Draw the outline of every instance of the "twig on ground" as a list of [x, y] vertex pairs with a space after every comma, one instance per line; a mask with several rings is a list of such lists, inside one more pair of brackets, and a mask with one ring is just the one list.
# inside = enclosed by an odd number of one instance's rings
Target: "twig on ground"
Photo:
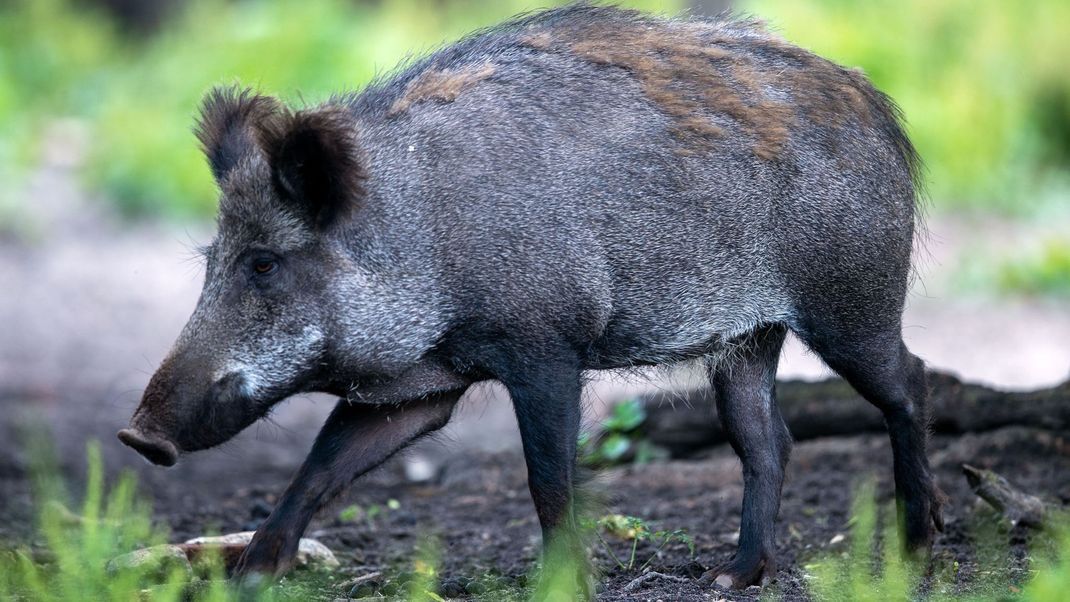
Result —
[[623, 591], [628, 592], [633, 592], [642, 588], [652, 581], [659, 580], [668, 580], [678, 582], [684, 582], [688, 580], [678, 576], [670, 575], [654, 571], [643, 574], [631, 581], [623, 587]]
[[1014, 525], [1020, 524], [1026, 527], [1039, 529], [1043, 528], [1048, 512], [1048, 505], [1038, 497], [1022, 492], [1009, 483], [1004, 477], [992, 471], [974, 467], [968, 464], [963, 464], [962, 469], [972, 490]]

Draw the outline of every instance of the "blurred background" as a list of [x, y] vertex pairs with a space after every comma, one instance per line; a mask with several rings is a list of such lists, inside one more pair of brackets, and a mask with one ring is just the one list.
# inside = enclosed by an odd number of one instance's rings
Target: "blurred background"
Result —
[[[294, 102], [316, 102], [339, 90], [354, 89], [403, 60], [519, 12], [553, 4], [550, 0], [7, 0], [0, 3], [0, 403], [1, 479], [18, 473], [20, 451], [9, 443], [21, 415], [49, 423], [61, 445], [77, 457], [87, 437], [101, 437], [112, 463], [134, 463], [133, 453], [121, 454], [111, 434], [125, 423], [149, 377], [194, 307], [203, 274], [192, 249], [210, 240], [217, 191], [190, 129], [200, 97], [211, 85], [241, 81]], [[877, 3], [846, 0], [633, 1], [622, 4], [669, 14], [715, 14], [726, 9], [759, 16], [788, 39], [847, 66], [858, 66], [901, 104], [928, 170], [928, 227], [905, 322], [907, 343], [932, 365], [984, 383], [1020, 390], [1059, 382], [1070, 376], [1070, 68], [1070, 4], [1062, 0], [903, 0]], [[228, 474], [250, 457], [287, 473], [299, 460], [331, 403], [315, 396], [291, 403], [216, 456], [225, 462], [188, 461], [177, 469], [180, 477]], [[470, 403], [453, 429], [455, 445], [516, 446], [510, 409], [491, 388]], [[827, 374], [818, 361], [792, 342], [782, 365], [783, 378], [818, 378]], [[668, 386], [647, 381], [638, 383], [600, 376], [592, 390], [593, 407], [639, 387]], [[488, 422], [501, 422], [502, 429], [473, 428]]]

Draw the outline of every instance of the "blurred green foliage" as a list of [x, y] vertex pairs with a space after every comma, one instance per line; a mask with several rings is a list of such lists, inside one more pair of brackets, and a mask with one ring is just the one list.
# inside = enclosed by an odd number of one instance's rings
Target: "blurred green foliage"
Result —
[[938, 208], [958, 210], [974, 206], [1024, 215], [1070, 205], [1070, 73], [1066, 66], [1070, 43], [1066, 28], [1070, 20], [1070, 4], [1064, 0], [1028, 0], [1005, 2], [998, 0], [901, 0], [893, 3], [846, 0], [745, 0], [740, 7], [769, 21], [772, 26], [790, 40], [842, 64], [862, 67], [879, 88], [891, 95], [905, 112], [911, 135], [929, 169], [930, 191]]
[[[321, 100], [334, 91], [357, 88], [412, 53], [418, 54], [521, 11], [561, 2], [542, 0], [450, 0], [432, 3], [415, 0], [189, 0], [156, 33], [142, 36], [122, 34], [112, 19], [93, 11], [90, 4], [68, 0], [10, 0], [0, 5], [0, 173], [6, 185], [0, 193], [0, 219], [16, 207], [27, 172], [39, 155], [44, 126], [55, 117], [77, 117], [87, 126], [90, 141], [84, 174], [90, 186], [128, 213], [186, 217], [210, 215], [215, 203], [214, 185], [190, 131], [199, 98], [211, 85], [241, 81], [296, 102]], [[861, 67], [904, 107], [912, 133], [929, 167], [930, 188], [938, 208], [958, 210], [972, 206], [1028, 215], [1068, 204], [1070, 182], [1070, 78], [1064, 64], [1070, 48], [1064, 25], [1070, 21], [1070, 4], [1061, 0], [1028, 0], [1012, 3], [989, 0], [905, 0], [893, 4], [844, 0], [738, 0], [736, 9], [763, 17], [789, 39], [844, 64]], [[628, 0], [625, 4], [671, 14], [685, 9], [685, 0]]]
[[[23, 173], [35, 154], [45, 120], [59, 116], [83, 117], [91, 128], [91, 142], [85, 173], [88, 182], [128, 213], [186, 217], [210, 215], [215, 205], [215, 186], [190, 131], [200, 97], [214, 84], [241, 82], [296, 102], [321, 100], [334, 92], [356, 88], [414, 53], [423, 53], [479, 27], [488, 26], [520, 12], [549, 4], [535, 0], [454, 0], [430, 4], [416, 0], [357, 1], [353, 0], [303, 0], [251, 1], [192, 0], [156, 34], [142, 38], [119, 36], [110, 20], [68, 0], [16, 0], [0, 5], [0, 130], [6, 132], [0, 144], [0, 173], [8, 184]], [[623, 4], [648, 9], [679, 9], [677, 1], [631, 0]], [[0, 206], [13, 205], [12, 194]]]
[[962, 293], [993, 293], [1003, 296], [1027, 295], [1035, 297], [1064, 298], [1070, 297], [1070, 227], [1061, 231], [1057, 228], [1052, 232], [1036, 232], [1031, 239], [1020, 241], [1016, 244], [1001, 245], [994, 248], [982, 241], [968, 245], [961, 254], [956, 264], [951, 266], [952, 274], [951, 284]]
[[997, 279], [999, 287], [1003, 292], [1026, 293], [1038, 295], [1053, 295], [1070, 296], [1070, 238], [1061, 239], [1053, 238], [1045, 241], [1039, 251], [1020, 258], [1004, 261], [998, 264]]

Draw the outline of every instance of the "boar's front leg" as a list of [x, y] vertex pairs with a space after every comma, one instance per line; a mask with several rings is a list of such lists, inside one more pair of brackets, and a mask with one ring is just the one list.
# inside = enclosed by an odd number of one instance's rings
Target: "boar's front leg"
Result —
[[[529, 488], [541, 526], [543, 538], [543, 585], [561, 577], [564, 571], [571, 572], [580, 596], [585, 599], [593, 596], [593, 589], [586, 551], [579, 536], [574, 505], [577, 441], [581, 419], [581, 366], [574, 353], [564, 345], [536, 346], [540, 354], [508, 353], [513, 360], [495, 372], [508, 390], [515, 410], [528, 472]], [[534, 599], [542, 599], [537, 591]]]
[[716, 393], [718, 413], [732, 446], [742, 462], [744, 485], [743, 504], [738, 547], [733, 559], [711, 570], [703, 577], [725, 587], [737, 589], [767, 582], [775, 577], [775, 521], [779, 508], [783, 478], [792, 443], [791, 436], [779, 412], [775, 396], [775, 378], [780, 350], [786, 335], [786, 327], [772, 324], [742, 337], [736, 350], [726, 359], [710, 366], [710, 379]]
[[398, 404], [366, 404], [340, 400], [317, 437], [310, 454], [270, 515], [260, 527], [238, 561], [233, 575], [249, 582], [251, 576], [280, 576], [290, 569], [296, 556], [300, 538], [317, 510], [342, 492], [353, 480], [379, 465], [416, 438], [440, 428], [446, 424], [463, 389], [436, 393], [423, 398]]

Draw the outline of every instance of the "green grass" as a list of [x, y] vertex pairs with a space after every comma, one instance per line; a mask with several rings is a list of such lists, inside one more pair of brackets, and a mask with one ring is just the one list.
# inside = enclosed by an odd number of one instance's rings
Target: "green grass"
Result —
[[324, 588], [319, 575], [300, 576], [259, 592], [239, 592], [224, 579], [222, 563], [211, 555], [195, 564], [192, 575], [174, 564], [147, 564], [122, 570], [108, 570], [108, 562], [121, 554], [169, 542], [167, 529], [152, 522], [150, 505], [138, 496], [134, 473], [124, 471], [109, 488], [106, 484], [99, 443], [93, 442], [87, 446], [86, 486], [79, 509], [75, 512], [50, 447], [41, 444], [47, 437], [34, 436], [30, 451], [34, 504], [39, 510], [35, 525], [34, 545], [11, 547], [8, 542], [0, 542], [0, 600], [21, 600], [39, 602], [81, 600], [117, 601], [145, 600], [155, 602], [228, 602], [236, 600], [303, 600]]
[[438, 585], [441, 551], [437, 539], [426, 537], [419, 542], [415, 551], [415, 557], [413, 565], [413, 577], [409, 582], [407, 590], [407, 599], [411, 602], [443, 602], [442, 598], [436, 592]]
[[1070, 588], [1070, 519], [1064, 517], [1061, 523], [1063, 527], [1057, 530], [1053, 538], [1053, 548], [1057, 551], [1037, 561], [1039, 567], [1035, 575], [1024, 589], [1024, 599], [1036, 602], [1044, 602], [1060, 600], [1065, 600]]
[[932, 562], [928, 578], [925, 566], [902, 558], [894, 522], [894, 505], [882, 508], [875, 503], [873, 484], [864, 484], [856, 494], [852, 509], [850, 536], [846, 548], [838, 552], [824, 554], [803, 565], [811, 596], [821, 602], [872, 602], [924, 600], [937, 601], [976, 601], [1019, 600], [1027, 602], [1053, 602], [1064, 599], [1070, 585], [1070, 524], [1064, 516], [1054, 520], [1050, 531], [1033, 534], [1030, 539], [1029, 570], [1015, 579], [1008, 542], [1010, 534], [1008, 525], [991, 511], [979, 511], [968, 520], [976, 569], [963, 586], [957, 579], [962, 568], [954, 558], [937, 556]]
[[[36, 525], [43, 547], [35, 552], [25, 547], [7, 551], [0, 558], [0, 599], [48, 600], [135, 600], [140, 591], [151, 585], [156, 587], [154, 600], [179, 600], [187, 577], [178, 569], [157, 580], [151, 578], [150, 569], [122, 571], [112, 575], [106, 570], [107, 562], [116, 556], [139, 548], [166, 543], [167, 531], [152, 525], [149, 507], [136, 497], [135, 478], [131, 473], [123, 473], [106, 494], [99, 444], [88, 445], [86, 487], [80, 515], [67, 510], [68, 502], [54, 463], [43, 448], [33, 449], [35, 504], [40, 510]], [[206, 588], [197, 599], [205, 601], [228, 600], [221, 588]]]

